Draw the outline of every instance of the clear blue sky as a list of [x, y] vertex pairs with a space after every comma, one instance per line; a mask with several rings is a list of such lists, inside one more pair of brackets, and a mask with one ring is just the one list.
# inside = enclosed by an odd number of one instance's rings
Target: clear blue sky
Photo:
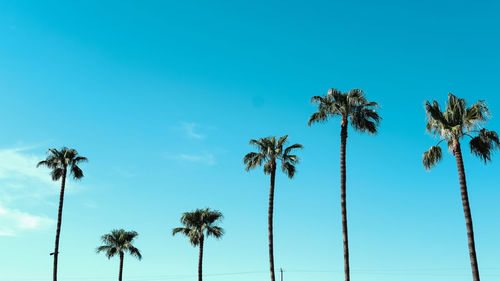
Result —
[[[119, 261], [93, 253], [101, 235], [115, 228], [133, 229], [141, 233], [135, 245], [143, 251], [143, 261], [125, 258], [125, 281], [195, 280], [197, 252], [184, 237], [171, 237], [171, 229], [177, 226], [181, 213], [201, 206], [222, 210], [227, 233], [221, 241], [207, 240], [204, 266], [207, 281], [268, 281], [267, 222], [268, 178], [259, 170], [246, 173], [240, 160], [249, 150], [248, 139], [289, 133], [291, 141], [305, 145], [294, 181], [278, 175], [275, 208], [275, 266], [285, 268], [285, 281], [320, 280], [342, 280], [343, 267], [339, 191], [339, 121], [307, 128], [307, 118], [316, 109], [308, 102], [312, 95], [325, 94], [330, 87], [341, 89], [362, 88], [369, 99], [380, 102], [383, 121], [377, 137], [348, 132], [348, 207], [352, 279], [359, 281], [444, 281], [471, 280], [465, 227], [454, 158], [447, 152], [442, 163], [429, 173], [421, 166], [421, 154], [436, 141], [425, 132], [424, 100], [436, 99], [444, 104], [449, 91], [472, 102], [485, 98], [493, 114], [488, 129], [500, 130], [499, 50], [500, 6], [499, 1], [426, 1], [404, 1], [124, 1], [0, 1], [0, 281], [37, 281], [50, 280], [58, 196], [58, 183], [51, 183], [47, 170], [33, 168], [49, 147], [72, 146], [91, 161], [81, 165], [86, 176], [81, 182], [68, 182], [61, 237], [60, 280], [115, 280]], [[486, 166], [471, 156], [465, 146], [464, 151], [480, 269], [483, 281], [500, 280], [500, 221], [499, 154]]]

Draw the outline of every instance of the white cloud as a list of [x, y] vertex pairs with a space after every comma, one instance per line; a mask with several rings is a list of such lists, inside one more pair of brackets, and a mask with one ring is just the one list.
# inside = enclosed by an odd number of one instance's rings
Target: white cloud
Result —
[[14, 149], [6, 149], [0, 150], [0, 179], [20, 179], [27, 178], [35, 179], [39, 181], [47, 183], [51, 183], [51, 178], [47, 174], [47, 170], [45, 169], [36, 168], [36, 164], [44, 157], [39, 157], [25, 153], [26, 148], [16, 148]]
[[14, 236], [21, 231], [45, 229], [50, 226], [54, 225], [54, 220], [50, 218], [43, 216], [39, 216], [27, 213], [19, 210], [6, 208], [0, 205], [0, 236]]
[[212, 165], [216, 164], [215, 156], [214, 155], [210, 153], [194, 154], [186, 154], [180, 153], [182, 154], [178, 154], [167, 157], [173, 159], [183, 162], [195, 163], [199, 163], [207, 165]]
[[194, 139], [204, 139], [205, 137], [206, 136], [202, 134], [195, 131], [195, 129], [199, 126], [195, 123], [189, 122], [181, 122], [182, 130], [183, 130], [187, 137]]

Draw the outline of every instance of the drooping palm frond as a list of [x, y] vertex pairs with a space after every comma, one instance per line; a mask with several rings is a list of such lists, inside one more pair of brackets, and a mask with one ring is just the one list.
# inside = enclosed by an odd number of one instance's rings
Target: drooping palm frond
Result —
[[381, 120], [381, 118], [375, 109], [378, 105], [377, 103], [371, 102], [367, 105], [369, 103], [364, 103], [354, 108], [352, 113], [350, 116], [350, 120], [354, 128], [359, 131], [363, 132], [367, 132], [371, 134], [377, 134], [377, 128]]
[[142, 256], [140, 252], [137, 248], [133, 246], [129, 246], [127, 249], [130, 255], [134, 256], [135, 257], [139, 260], [143, 259], [142, 258]]
[[207, 236], [212, 236], [218, 239], [219, 239], [224, 235], [224, 231], [221, 227], [217, 226], [212, 226], [214, 227], [207, 228]]
[[282, 162], [281, 168], [282, 168], [283, 173], [289, 177], [290, 179], [294, 177], [296, 170], [295, 166], [289, 162]]
[[470, 143], [470, 148], [472, 153], [477, 156], [481, 159], [486, 163], [491, 160], [491, 152], [496, 149], [500, 146], [499, 137], [497, 133], [493, 131], [489, 131], [485, 129], [481, 129], [478, 136], [471, 139]]
[[423, 153], [423, 164], [426, 169], [429, 170], [437, 164], [442, 158], [442, 152], [441, 147], [437, 146], [432, 146], [429, 150]]
[[447, 138], [446, 130], [448, 126], [447, 120], [444, 118], [443, 114], [440, 109], [440, 107], [437, 101], [429, 102], [431, 101], [426, 101], [425, 106], [427, 122], [426, 128], [428, 132], [437, 136], [441, 138]]

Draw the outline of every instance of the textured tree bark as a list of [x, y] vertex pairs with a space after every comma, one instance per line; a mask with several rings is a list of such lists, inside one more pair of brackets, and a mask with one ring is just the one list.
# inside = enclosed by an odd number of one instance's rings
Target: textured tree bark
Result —
[[271, 281], [275, 281], [274, 259], [273, 248], [273, 213], [274, 197], [275, 179], [276, 167], [276, 163], [273, 163], [270, 182], [269, 202], [268, 213], [268, 222], [269, 244], [269, 255], [270, 267]]
[[202, 235], [200, 240], [200, 244], [199, 246], [200, 250], [199, 255], [198, 274], [198, 280], [201, 281], [202, 281], [202, 266], [203, 254], [204, 240], [204, 236]]
[[456, 158], [457, 167], [458, 171], [461, 194], [462, 201], [466, 224], [468, 243], [469, 252], [472, 271], [473, 281], [480, 281], [480, 279], [476, 254], [474, 237], [472, 217], [471, 214], [468, 196], [465, 171], [462, 156], [460, 143], [457, 140], [454, 144], [454, 149], [453, 151]]
[[123, 252], [120, 252], [120, 261], [119, 276], [119, 281], [122, 281], [123, 272], [123, 268], [124, 254]]
[[54, 256], [53, 271], [53, 281], [57, 281], [57, 272], [58, 262], [59, 246], [60, 234], [62, 218], [63, 202], [64, 198], [65, 184], [67, 171], [66, 167], [64, 167], [61, 179], [61, 186], [59, 204], [58, 213], [58, 217], [56, 230], [55, 245], [53, 256]]
[[347, 136], [348, 120], [345, 118], [343, 118], [341, 124], [341, 144], [340, 159], [341, 181], [341, 202], [342, 224], [343, 243], [344, 255], [344, 263], [345, 281], [350, 281], [349, 257], [348, 238], [347, 218], [346, 201], [346, 146]]

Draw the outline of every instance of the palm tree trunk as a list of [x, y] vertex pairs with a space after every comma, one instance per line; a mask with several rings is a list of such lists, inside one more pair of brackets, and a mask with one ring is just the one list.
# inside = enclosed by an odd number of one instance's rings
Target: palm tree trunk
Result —
[[348, 120], [345, 118], [343, 118], [341, 124], [341, 144], [340, 159], [341, 181], [341, 203], [342, 225], [343, 242], [344, 256], [344, 263], [345, 281], [350, 281], [349, 257], [348, 238], [347, 220], [346, 199], [346, 146], [347, 136]]
[[202, 236], [200, 240], [200, 244], [199, 246], [200, 250], [199, 255], [198, 274], [198, 281], [202, 281], [202, 268], [203, 252], [204, 240], [204, 236]]
[[480, 281], [477, 258], [476, 255], [474, 236], [472, 219], [469, 202], [468, 195], [466, 180], [465, 172], [461, 150], [460, 144], [458, 141], [454, 143], [454, 153], [456, 160], [459, 177], [463, 207], [465, 217], [467, 232], [469, 252], [472, 271], [473, 281]]
[[58, 264], [59, 244], [60, 234], [62, 218], [62, 214], [64, 195], [65, 187], [66, 175], [67, 171], [65, 167], [63, 170], [61, 181], [61, 186], [59, 204], [58, 213], [58, 217], [56, 231], [55, 246], [53, 256], [54, 256], [53, 273], [53, 281], [57, 281], [57, 268]]
[[276, 165], [274, 162], [272, 169], [270, 183], [269, 201], [268, 214], [268, 224], [269, 246], [269, 257], [270, 265], [271, 281], [275, 281], [274, 259], [273, 246], [273, 213], [274, 197], [275, 177], [276, 169]]
[[120, 261], [119, 276], [119, 281], [122, 281], [123, 271], [124, 254], [123, 252], [120, 252]]

